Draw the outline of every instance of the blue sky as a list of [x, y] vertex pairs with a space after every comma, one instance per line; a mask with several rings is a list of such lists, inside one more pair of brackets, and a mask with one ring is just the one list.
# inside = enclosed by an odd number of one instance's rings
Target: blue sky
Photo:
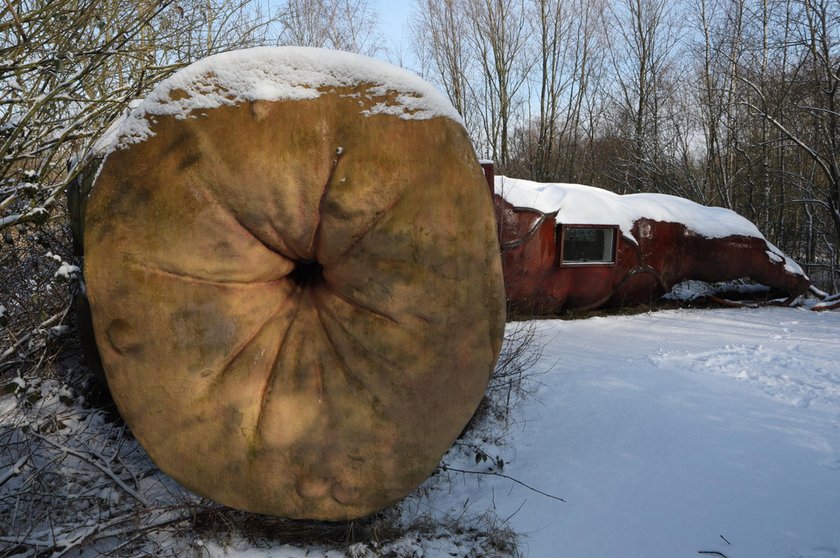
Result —
[[385, 35], [390, 45], [396, 48], [399, 44], [404, 28], [412, 9], [412, 2], [406, 1], [384, 0], [373, 0], [372, 5], [379, 15], [380, 28]]
[[412, 2], [406, 1], [382, 0], [374, 0], [372, 4], [379, 14], [382, 27], [384, 31], [390, 32], [396, 30], [398, 32], [407, 20], [412, 8]]

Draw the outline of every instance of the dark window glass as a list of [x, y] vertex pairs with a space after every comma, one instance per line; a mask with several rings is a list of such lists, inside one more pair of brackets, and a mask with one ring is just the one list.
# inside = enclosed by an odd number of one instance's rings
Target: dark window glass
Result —
[[564, 227], [563, 232], [563, 263], [614, 263], [614, 251], [613, 247], [614, 237], [614, 229], [608, 228]]

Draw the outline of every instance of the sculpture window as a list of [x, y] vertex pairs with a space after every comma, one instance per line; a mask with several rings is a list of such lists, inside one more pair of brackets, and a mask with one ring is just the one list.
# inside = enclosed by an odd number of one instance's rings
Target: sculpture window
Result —
[[560, 250], [558, 250], [560, 257], [559, 264], [564, 265], [588, 265], [599, 264], [604, 265], [614, 264], [616, 260], [616, 240], [618, 227], [610, 225], [558, 225], [558, 240], [560, 244]]

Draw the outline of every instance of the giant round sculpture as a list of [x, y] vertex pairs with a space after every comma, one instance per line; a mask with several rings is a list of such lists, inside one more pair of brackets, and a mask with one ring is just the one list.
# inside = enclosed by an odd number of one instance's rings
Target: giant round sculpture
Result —
[[85, 227], [85, 271], [97, 343], [115, 401], [131, 429], [160, 468], [193, 491], [235, 508], [287, 517], [335, 520], [363, 516], [399, 500], [427, 477], [477, 408], [498, 353], [504, 327], [504, 291], [491, 197], [467, 135], [452, 107], [421, 79], [386, 64], [355, 55], [302, 48], [264, 48], [225, 54], [196, 63], [159, 85], [110, 136], [110, 147], [89, 199]]

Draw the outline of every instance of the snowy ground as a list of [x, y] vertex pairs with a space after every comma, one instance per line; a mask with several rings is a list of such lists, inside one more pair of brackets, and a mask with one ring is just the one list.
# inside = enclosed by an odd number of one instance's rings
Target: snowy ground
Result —
[[[533, 322], [543, 354], [528, 373], [534, 393], [517, 407], [503, 444], [494, 443], [500, 432], [479, 431], [444, 458], [449, 470], [439, 473], [398, 509], [407, 523], [420, 517], [427, 526], [378, 548], [362, 544], [340, 550], [256, 540], [229, 528], [220, 533], [191, 531], [190, 521], [177, 523], [178, 529], [160, 533], [141, 546], [123, 546], [151, 554], [247, 557], [364, 557], [380, 555], [437, 557], [503, 555], [478, 531], [489, 526], [509, 527], [519, 534], [519, 550], [524, 556], [590, 558], [723, 556], [727, 558], [829, 558], [840, 553], [840, 311], [817, 313], [802, 309], [765, 308], [757, 309], [679, 310], [582, 320]], [[72, 404], [72, 393], [52, 380], [38, 384], [23, 378], [15, 395], [0, 396], [0, 430], [20, 437], [32, 453], [26, 462], [0, 452], [0, 498], [34, 483], [26, 468], [34, 463], [60, 461], [61, 469], [37, 481], [68, 490], [54, 506], [51, 531], [33, 525], [18, 555], [33, 555], [32, 542], [57, 543], [56, 557], [70, 548], [84, 556], [114, 548], [110, 533], [136, 532], [136, 522], [165, 524], [192, 500], [155, 469], [135, 442], [99, 412]], [[0, 532], [0, 556], [17, 554], [12, 545], [20, 531]], [[76, 507], [73, 518], [59, 513], [71, 502]], [[434, 528], [440, 518], [449, 518], [449, 527]]]
[[432, 505], [439, 509], [460, 506], [468, 497], [473, 508], [492, 506], [522, 536], [520, 547], [527, 556], [612, 557], [697, 557], [699, 552], [718, 552], [730, 558], [749, 557], [821, 558], [840, 555], [840, 312], [818, 313], [801, 309], [764, 308], [756, 309], [684, 310], [574, 321], [546, 321], [538, 323], [544, 355], [534, 372], [545, 371], [535, 399], [522, 407], [522, 415], [504, 450], [505, 473], [540, 490], [563, 497], [565, 503], [544, 497], [502, 478], [464, 477], [449, 494], [436, 497]]

